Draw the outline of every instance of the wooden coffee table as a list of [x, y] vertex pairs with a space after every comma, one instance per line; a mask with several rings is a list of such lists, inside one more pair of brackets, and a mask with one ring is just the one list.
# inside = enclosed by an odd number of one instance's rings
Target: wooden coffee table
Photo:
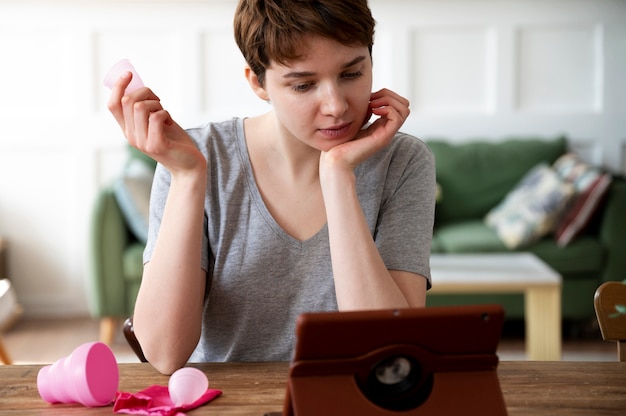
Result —
[[524, 306], [526, 334], [526, 354], [528, 360], [556, 361], [561, 359], [561, 276], [532, 253], [490, 253], [488, 254], [432, 254], [431, 259], [431, 270], [433, 286], [429, 293], [437, 294], [448, 293], [460, 294], [467, 293], [524, 293]]

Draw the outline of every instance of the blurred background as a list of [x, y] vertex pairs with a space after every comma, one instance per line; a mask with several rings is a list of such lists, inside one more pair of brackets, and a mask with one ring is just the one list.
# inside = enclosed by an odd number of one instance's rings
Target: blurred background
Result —
[[[267, 104], [254, 97], [243, 76], [243, 60], [232, 38], [232, 19], [237, 0], [14, 0], [0, 0], [0, 234], [9, 244], [7, 270], [23, 312], [20, 320], [52, 319], [73, 321], [89, 317], [89, 228], [91, 212], [98, 190], [119, 176], [128, 155], [120, 129], [105, 108], [109, 92], [101, 83], [109, 67], [121, 58], [129, 58], [180, 125], [188, 127], [236, 116], [254, 115], [267, 110]], [[388, 87], [411, 99], [413, 113], [402, 129], [424, 139], [441, 138], [457, 141], [479, 138], [494, 140], [518, 136], [567, 136], [572, 149], [588, 161], [616, 173], [626, 173], [626, 2], [622, 0], [369, 0], [378, 23], [374, 50], [375, 88]], [[97, 325], [82, 329], [97, 335]]]

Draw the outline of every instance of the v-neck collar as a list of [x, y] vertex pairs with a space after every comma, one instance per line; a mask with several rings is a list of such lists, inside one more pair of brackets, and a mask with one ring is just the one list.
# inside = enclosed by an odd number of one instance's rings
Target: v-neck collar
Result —
[[278, 223], [270, 212], [261, 195], [252, 167], [251, 160], [245, 136], [244, 122], [245, 118], [241, 118], [237, 120], [236, 133], [237, 146], [241, 161], [241, 165], [245, 172], [246, 182], [252, 199], [259, 212], [266, 222], [279, 237], [286, 241], [293, 247], [300, 250], [304, 250], [308, 246], [314, 244], [321, 239], [328, 239], [327, 222], [313, 235], [309, 238], [301, 241], [285, 231]]

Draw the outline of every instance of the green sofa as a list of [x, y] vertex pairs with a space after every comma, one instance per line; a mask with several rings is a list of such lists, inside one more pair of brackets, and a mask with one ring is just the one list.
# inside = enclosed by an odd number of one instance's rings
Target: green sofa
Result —
[[[536, 139], [510, 140], [501, 143], [473, 142], [455, 145], [442, 141], [426, 141], [436, 156], [437, 177], [442, 189], [442, 199], [437, 205], [432, 251], [439, 253], [456, 253], [500, 251], [507, 250], [494, 232], [484, 225], [483, 218], [490, 209], [495, 206], [531, 167], [541, 160], [551, 163], [567, 151], [567, 141], [563, 138], [550, 141]], [[623, 280], [626, 276], [626, 181], [615, 177], [605, 200], [583, 235], [565, 248], [558, 247], [550, 236], [525, 249], [539, 256], [563, 276], [563, 318], [580, 319], [593, 318], [593, 293], [601, 282], [608, 280]], [[93, 209], [91, 225], [91, 311], [93, 316], [102, 319], [102, 341], [110, 341], [112, 325], [131, 315], [142, 275], [142, 256], [144, 243], [142, 236], [128, 219], [129, 214], [123, 210], [115, 193], [116, 182], [100, 191]], [[523, 300], [521, 295], [441, 295], [427, 296], [428, 305], [439, 305], [493, 302], [503, 304], [509, 318], [523, 317]], [[144, 164], [149, 169], [154, 169], [155, 162], [132, 148], [129, 153], [129, 164], [136, 163]]]
[[[133, 313], [135, 301], [140, 285], [143, 269], [143, 252], [145, 245], [145, 233], [137, 232], [138, 227], [130, 216], [139, 214], [126, 212], [116, 193], [130, 167], [140, 165], [147, 171], [152, 172], [156, 166], [156, 162], [138, 151], [129, 147], [129, 158], [124, 173], [112, 183], [100, 190], [95, 201], [91, 215], [90, 236], [90, 311], [92, 316], [101, 319], [100, 332], [101, 341], [111, 343], [123, 321]], [[144, 189], [142, 194], [136, 196], [143, 198], [148, 189]]]
[[[526, 246], [512, 249], [507, 248], [493, 229], [486, 225], [484, 219], [488, 212], [502, 201], [531, 168], [542, 162], [552, 165], [558, 158], [567, 152], [567, 141], [564, 137], [548, 140], [537, 138], [511, 139], [495, 142], [478, 140], [456, 144], [441, 140], [428, 140], [427, 143], [435, 155], [437, 176], [441, 194], [436, 206], [435, 226], [432, 247], [432, 253], [476, 253], [514, 251], [527, 251], [533, 253], [563, 276], [562, 300], [562, 319], [582, 322], [594, 318], [593, 298], [595, 290], [602, 282], [610, 280], [623, 280], [626, 276], [626, 183], [623, 178], [613, 177], [610, 185], [589, 223], [573, 241], [564, 247], [557, 245], [554, 235], [550, 234]], [[504, 306], [508, 319], [523, 318], [523, 296], [519, 294], [428, 294], [427, 305], [442, 305], [484, 303], [498, 303]]]

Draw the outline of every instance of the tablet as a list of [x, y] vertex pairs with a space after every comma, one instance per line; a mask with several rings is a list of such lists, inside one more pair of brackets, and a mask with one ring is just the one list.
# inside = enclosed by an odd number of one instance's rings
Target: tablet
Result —
[[505, 311], [498, 305], [437, 307], [366, 311], [305, 313], [299, 316], [296, 326], [296, 344], [290, 369], [283, 416], [386, 415], [397, 413], [404, 415], [505, 415], [506, 411], [497, 376], [498, 358], [496, 352], [500, 337]]

